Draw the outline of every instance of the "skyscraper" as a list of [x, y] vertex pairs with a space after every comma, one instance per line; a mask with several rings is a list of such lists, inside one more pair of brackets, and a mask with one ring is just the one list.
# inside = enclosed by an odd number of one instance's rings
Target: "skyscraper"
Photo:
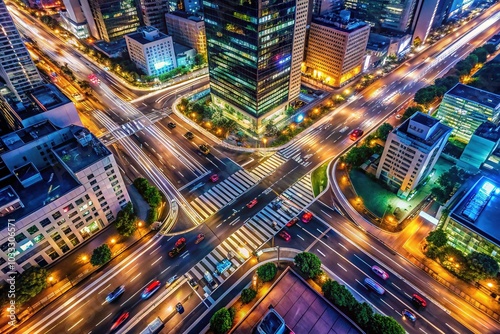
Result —
[[144, 25], [154, 27], [164, 33], [166, 32], [165, 15], [168, 11], [169, 1], [167, 0], [140, 0], [141, 12]]
[[211, 92], [213, 102], [223, 107], [227, 115], [253, 131], [262, 132], [264, 123], [272, 119], [276, 124], [284, 114], [284, 110], [288, 103], [297, 97], [300, 91], [300, 67], [302, 62], [307, 18], [308, 0], [277, 0], [272, 2], [244, 0], [238, 2], [227, 0], [208, 0], [203, 2], [204, 8]]
[[128, 33], [135, 32], [140, 24], [137, 5], [134, 0], [81, 0], [82, 9], [87, 19], [90, 32], [95, 38], [101, 39], [107, 42], [118, 40]]
[[14, 95], [17, 100], [21, 100], [26, 96], [27, 92], [43, 84], [42, 79], [26, 48], [20, 35], [3, 1], [0, 1], [0, 25], [2, 29], [0, 29], [0, 75], [6, 83], [9, 89]]
[[79, 38], [85, 38], [89, 37], [89, 33], [86, 18], [83, 12], [82, 7], [79, 0], [63, 0], [66, 11], [60, 11], [60, 15], [62, 20], [62, 25], [76, 37]]

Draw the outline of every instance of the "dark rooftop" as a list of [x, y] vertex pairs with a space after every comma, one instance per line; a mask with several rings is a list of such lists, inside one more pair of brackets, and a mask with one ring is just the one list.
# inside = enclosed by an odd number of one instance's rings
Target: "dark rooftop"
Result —
[[32, 141], [40, 138], [45, 136], [58, 130], [50, 121], [47, 120], [36, 124], [10, 133], [0, 137], [0, 141], [4, 144], [0, 146], [0, 154], [6, 151], [12, 150], [22, 146]]
[[102, 159], [107, 156], [111, 155], [111, 152], [97, 139], [89, 133], [85, 133], [91, 136], [92, 140], [86, 146], [82, 146], [77, 139], [72, 139], [53, 149], [56, 155], [75, 173], [80, 171]]
[[500, 108], [500, 95], [494, 94], [493, 93], [476, 88], [459, 83], [446, 93], [446, 95], [450, 95], [469, 100], [486, 106], [490, 108]]
[[[130, 38], [136, 41], [141, 44], [146, 44], [163, 39], [170, 37], [170, 36], [159, 31], [157, 31], [157, 29], [152, 27], [147, 26], [137, 30], [137, 32], [126, 35], [126, 37]], [[149, 38], [146, 38], [144, 33], [148, 33]], [[158, 32], [154, 34], [152, 34], [155, 30]]]
[[495, 125], [494, 123], [488, 122], [484, 122], [478, 127], [474, 133], [474, 135], [487, 139], [494, 142], [498, 141], [500, 138], [500, 125]]
[[39, 173], [38, 169], [37, 169], [33, 163], [30, 162], [26, 164], [25, 165], [13, 170], [14, 173], [20, 181], [23, 181], [28, 179]]
[[36, 211], [66, 194], [80, 185], [60, 164], [56, 164], [52, 167], [45, 168], [40, 173], [43, 180], [25, 188], [19, 182], [14, 175], [0, 181], [0, 190], [10, 185], [16, 192], [25, 208], [20, 208], [6, 216], [5, 219], [0, 219], [0, 230], [3, 230], [7, 225], [7, 219], [12, 219], [19, 220], [28, 215]]
[[252, 329], [256, 326], [268, 311], [270, 305], [272, 305], [277, 313], [284, 319], [287, 327], [294, 332], [299, 334], [316, 334], [347, 333], [351, 334], [364, 333], [356, 325], [339, 310], [332, 305], [320, 294], [314, 290], [296, 274], [292, 270], [287, 269], [259, 304], [258, 304], [247, 315], [241, 324], [237, 326], [233, 332], [235, 334], [245, 334], [252, 333]]
[[336, 29], [341, 31], [350, 32], [354, 31], [361, 28], [368, 26], [366, 22], [356, 19], [350, 18], [348, 14], [346, 17], [342, 17], [342, 15], [338, 15], [332, 13], [332, 14], [315, 17], [313, 17], [312, 22], [321, 25]]
[[428, 127], [432, 127], [433, 126], [437, 123], [439, 123], [439, 120], [432, 117], [428, 115], [421, 113], [417, 112], [411, 118], [412, 120], [424, 125]]
[[36, 115], [56, 108], [66, 104], [71, 103], [71, 100], [62, 93], [57, 87], [52, 84], [46, 84], [33, 90], [28, 96], [23, 103], [18, 105], [12, 103], [11, 106], [22, 119], [26, 119]]
[[450, 217], [470, 229], [499, 245], [500, 245], [500, 232], [498, 220], [498, 215], [500, 211], [500, 183], [485, 177], [481, 177], [464, 197], [451, 211]]
[[[435, 120], [431, 117], [426, 115], [422, 115], [418, 112], [404, 122], [399, 127], [394, 129], [393, 132], [399, 133], [404, 136], [412, 140], [423, 144], [429, 147], [433, 147], [437, 143], [438, 139], [444, 136], [448, 133], [451, 133], [452, 128], [441, 123], [436, 118]], [[435, 126], [433, 130], [431, 130], [431, 135], [426, 139], [416, 136], [408, 132], [408, 127], [410, 123], [410, 120], [414, 119], [417, 118], [417, 122], [421, 123], [427, 125], [430, 127]], [[425, 118], [420, 118], [423, 116]]]
[[189, 13], [186, 13], [182, 11], [175, 11], [167, 14], [167, 15], [171, 14], [175, 16], [182, 17], [180, 18], [188, 19], [192, 21], [199, 22], [203, 21], [203, 19], [199, 17], [193, 15]]

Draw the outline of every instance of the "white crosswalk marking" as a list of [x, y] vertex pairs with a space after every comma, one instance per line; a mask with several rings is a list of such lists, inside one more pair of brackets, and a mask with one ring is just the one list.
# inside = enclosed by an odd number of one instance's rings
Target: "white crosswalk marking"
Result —
[[[230, 236], [219, 244], [215, 249], [187, 272], [192, 276], [200, 280], [205, 272], [211, 273], [219, 284], [225, 281], [230, 275], [234, 271], [245, 262], [241, 254], [241, 248], [245, 248], [250, 253], [254, 251], [267, 242], [281, 229], [285, 226], [288, 221], [302, 211], [302, 209], [314, 200], [310, 174], [307, 174], [292, 186], [285, 191], [288, 197], [283, 204], [287, 209], [288, 213], [281, 209], [275, 211], [270, 204], [257, 213]], [[231, 261], [232, 267], [220, 275], [214, 275], [217, 264], [226, 258]], [[273, 226], [273, 222], [276, 222], [278, 229]], [[208, 201], [209, 197], [205, 196]]]
[[244, 170], [239, 170], [226, 179], [218, 183], [209, 190], [195, 199], [190, 203], [195, 210], [205, 219], [221, 209], [233, 200], [245, 192], [245, 191], [256, 183], [256, 179], [251, 174]]
[[273, 155], [257, 167], [250, 172], [257, 179], [262, 179], [271, 174], [280, 166], [285, 163], [288, 159], [282, 157], [281, 155], [277, 154], [273, 154]]

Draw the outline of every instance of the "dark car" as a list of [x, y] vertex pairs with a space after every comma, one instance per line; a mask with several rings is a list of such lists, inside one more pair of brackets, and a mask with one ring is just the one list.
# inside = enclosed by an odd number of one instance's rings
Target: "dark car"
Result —
[[115, 290], [108, 294], [106, 298], [106, 302], [110, 303], [122, 295], [125, 290], [124, 285], [118, 286]]
[[176, 124], [172, 122], [169, 122], [168, 125], [168, 127], [172, 129], [176, 127]]
[[176, 311], [180, 314], [184, 313], [184, 308], [183, 306], [180, 302], [176, 304]]
[[296, 224], [299, 220], [296, 216], [295, 218], [291, 219], [286, 225], [287, 227], [291, 227]]
[[185, 138], [190, 139], [188, 140], [192, 140], [194, 138], [194, 134], [192, 132], [188, 132], [185, 134]]
[[129, 311], [122, 311], [114, 320], [112, 326], [110, 329], [111, 332], [115, 331], [128, 319], [130, 314]]
[[160, 288], [161, 284], [162, 283], [158, 280], [155, 280], [148, 284], [141, 294], [141, 296], [143, 299], [147, 299], [152, 295]]
[[416, 319], [416, 315], [414, 313], [407, 309], [405, 309], [402, 311], [402, 315], [404, 319], [408, 319], [412, 322], [414, 322], [418, 319]]

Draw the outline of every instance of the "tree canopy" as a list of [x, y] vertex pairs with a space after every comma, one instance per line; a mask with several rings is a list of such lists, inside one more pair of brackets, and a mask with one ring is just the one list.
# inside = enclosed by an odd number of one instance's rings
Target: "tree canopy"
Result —
[[406, 109], [402, 117], [402, 119], [403, 121], [409, 118], [414, 114], [417, 112], [423, 112], [424, 110], [422, 106], [418, 105], [416, 106], [411, 106]]
[[137, 228], [136, 221], [136, 216], [134, 212], [133, 206], [131, 202], [128, 202], [122, 210], [118, 212], [117, 217], [115, 221], [115, 225], [119, 234], [127, 237], [131, 235], [135, 232]]
[[42, 291], [47, 285], [47, 280], [48, 274], [47, 270], [42, 268], [36, 267], [32, 267], [20, 274], [16, 281], [16, 303], [22, 304], [28, 301], [34, 297]]
[[277, 268], [275, 264], [273, 262], [269, 262], [260, 266], [257, 270], [257, 274], [260, 279], [264, 282], [267, 282], [272, 280], [275, 276], [277, 272]]
[[402, 326], [393, 318], [381, 315], [382, 314], [374, 313], [371, 319], [370, 326], [368, 333], [373, 334], [403, 334], [406, 332]]
[[250, 288], [246, 288], [248, 289], [243, 289], [241, 295], [241, 299], [242, 303], [246, 304], [253, 300], [256, 297], [257, 293], [256, 291]]
[[429, 243], [431, 243], [437, 247], [441, 247], [447, 244], [448, 239], [446, 233], [441, 227], [430, 232], [426, 239]]
[[499, 271], [499, 266], [495, 259], [489, 255], [474, 251], [466, 256], [466, 260], [468, 265], [467, 276], [472, 280], [480, 280], [496, 276]]
[[210, 320], [210, 326], [211, 330], [215, 332], [217, 334], [224, 334], [231, 329], [232, 325], [232, 318], [230, 313], [227, 308], [222, 308], [220, 309], [214, 313]]
[[375, 133], [377, 137], [385, 141], [386, 140], [389, 133], [393, 130], [393, 126], [391, 124], [387, 123], [383, 123], [380, 127], [377, 128], [376, 133]]
[[322, 291], [327, 299], [333, 302], [337, 306], [346, 311], [352, 311], [358, 303], [351, 293], [345, 286], [340, 284], [336, 281], [329, 279], [322, 285]]
[[110, 249], [107, 244], [102, 244], [102, 245], [96, 248], [93, 252], [91, 257], [90, 262], [93, 266], [98, 266], [103, 264], [107, 262], [111, 259], [112, 253]]
[[310, 278], [314, 278], [321, 274], [321, 262], [319, 258], [315, 254], [307, 252], [303, 252], [296, 255], [294, 259], [295, 265], [305, 274]]

